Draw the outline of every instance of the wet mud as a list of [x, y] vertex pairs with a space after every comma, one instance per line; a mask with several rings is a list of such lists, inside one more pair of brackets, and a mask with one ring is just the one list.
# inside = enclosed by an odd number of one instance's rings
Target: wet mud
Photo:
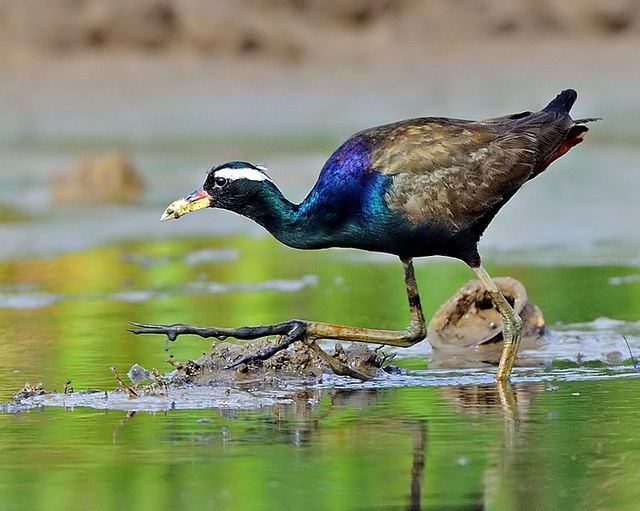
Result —
[[[145, 410], [192, 409], [213, 407], [238, 409], [257, 408], [292, 402], [292, 397], [301, 390], [321, 384], [330, 370], [326, 362], [304, 343], [298, 343], [266, 360], [242, 364], [232, 369], [226, 367], [240, 359], [268, 348], [274, 343], [273, 339], [243, 344], [220, 342], [214, 343], [211, 350], [196, 359], [183, 362], [168, 360], [174, 371], [163, 374], [156, 368], [149, 370], [136, 363], [127, 371], [126, 378], [115, 368], [111, 368], [119, 388], [112, 390], [90, 389], [76, 392], [66, 383], [63, 392], [47, 391], [40, 382], [35, 385], [27, 384], [16, 394], [11, 402], [0, 405], [0, 411], [14, 413], [44, 406], [58, 406], [69, 407], [84, 406], [101, 409]], [[393, 357], [364, 345], [353, 345], [345, 347], [337, 343], [329, 354], [341, 362], [373, 379], [386, 374], [399, 373], [399, 369], [387, 364]]]
[[[284, 378], [296, 378], [306, 382], [317, 383], [321, 382], [324, 374], [330, 370], [326, 362], [304, 343], [295, 343], [288, 349], [279, 352], [267, 360], [242, 364], [232, 369], [225, 368], [245, 357], [253, 355], [273, 346], [273, 339], [245, 344], [236, 344], [224, 342], [214, 343], [211, 351], [192, 361], [185, 363], [172, 363], [176, 370], [172, 377], [173, 382], [207, 385], [219, 382], [242, 382], [256, 380], [267, 382]], [[365, 345], [354, 344], [345, 348], [340, 344], [336, 344], [333, 351], [328, 353], [349, 367], [374, 378], [394, 368], [383, 367], [390, 357]]]

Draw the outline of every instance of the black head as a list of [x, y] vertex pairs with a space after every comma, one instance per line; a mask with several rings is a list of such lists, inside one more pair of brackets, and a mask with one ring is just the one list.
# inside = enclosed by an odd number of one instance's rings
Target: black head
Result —
[[243, 208], [252, 202], [255, 197], [268, 183], [272, 184], [271, 180], [266, 173], [266, 167], [241, 161], [233, 161], [212, 168], [208, 173], [202, 189], [196, 190], [186, 197], [175, 201], [165, 210], [161, 220], [177, 218], [187, 213], [207, 207], [221, 208], [239, 212], [242, 212]]
[[265, 182], [272, 182], [266, 173], [266, 167], [241, 161], [233, 161], [215, 167], [210, 170], [203, 186], [204, 191], [208, 193], [211, 198], [211, 207], [217, 207], [237, 211], [242, 205], [251, 200], [256, 192], [264, 188]]

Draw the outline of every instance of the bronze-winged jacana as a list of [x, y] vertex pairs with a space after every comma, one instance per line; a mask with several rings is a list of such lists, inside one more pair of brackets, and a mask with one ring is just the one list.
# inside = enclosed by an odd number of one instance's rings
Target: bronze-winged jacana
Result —
[[440, 254], [462, 260], [475, 271], [502, 317], [503, 349], [497, 373], [497, 380], [509, 380], [520, 340], [522, 322], [482, 266], [477, 247], [480, 237], [500, 208], [528, 181], [542, 172], [555, 160], [581, 141], [588, 129], [584, 124], [594, 119], [573, 120], [568, 114], [578, 94], [570, 89], [562, 92], [542, 110], [477, 121], [431, 117], [406, 120], [361, 131], [342, 144], [326, 162], [314, 187], [302, 203], [296, 205], [287, 200], [261, 166], [235, 161], [211, 168], [202, 189], [172, 203], [163, 214], [162, 220], [177, 218], [189, 212], [208, 207], [228, 209], [254, 220], [284, 244], [301, 249], [348, 247], [397, 255], [402, 261], [411, 317], [408, 327], [403, 332], [344, 326], [304, 320], [291, 320], [279, 324], [233, 329], [196, 327], [184, 324], [160, 325], [134, 323], [133, 333], [162, 333], [172, 340], [181, 334], [195, 334], [204, 337], [254, 339], [270, 335], [282, 335], [282, 340], [272, 348], [238, 361], [231, 366], [254, 360], [264, 360], [298, 340], [304, 341], [327, 361], [335, 372], [358, 377], [363, 376], [322, 351], [316, 343], [317, 339], [368, 342], [407, 348], [426, 337], [426, 327], [414, 274], [412, 258]]

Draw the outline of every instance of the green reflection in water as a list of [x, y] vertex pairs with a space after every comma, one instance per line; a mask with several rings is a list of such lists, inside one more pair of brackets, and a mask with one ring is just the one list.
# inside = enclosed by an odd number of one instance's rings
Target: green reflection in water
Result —
[[[299, 396], [295, 405], [247, 412], [199, 411], [170, 411], [165, 414], [138, 414], [131, 417], [122, 412], [47, 409], [14, 416], [0, 416], [0, 496], [5, 509], [230, 509], [476, 509], [635, 509], [640, 492], [636, 483], [640, 473], [640, 440], [635, 434], [640, 424], [634, 405], [640, 380], [562, 383], [551, 393], [542, 384], [516, 385], [514, 403], [507, 407], [493, 386], [446, 388], [405, 388], [381, 391], [310, 391]], [[319, 399], [320, 404], [311, 406], [309, 398]], [[416, 465], [422, 457], [424, 469]]]
[[[429, 509], [489, 508], [494, 509], [635, 509], [639, 497], [638, 380], [561, 383], [556, 392], [546, 392], [542, 384], [516, 386], [517, 407], [508, 410], [494, 387], [412, 388], [352, 392], [312, 391], [290, 406], [243, 412], [207, 411], [171, 411], [166, 414], [127, 416], [120, 412], [47, 410], [0, 417], [0, 509], [292, 509], [411, 509], [412, 471], [419, 474], [420, 456], [425, 460], [423, 475], [414, 479], [414, 505]], [[162, 339], [134, 337], [125, 331], [128, 320], [206, 324], [226, 326], [272, 322], [295, 317], [390, 328], [403, 327], [407, 316], [400, 264], [390, 261], [372, 262], [351, 251], [302, 252], [290, 250], [267, 238], [227, 238], [127, 244], [105, 247], [45, 260], [26, 260], [1, 263], [2, 296], [17, 296], [33, 305], [40, 295], [53, 299], [49, 306], [0, 309], [3, 356], [0, 365], [0, 399], [6, 400], [27, 381], [59, 389], [68, 377], [76, 388], [113, 388], [110, 365], [125, 369], [134, 362], [167, 369]], [[637, 321], [640, 282], [612, 286], [609, 279], [637, 273], [636, 267], [492, 267], [488, 270], [495, 275], [511, 275], [523, 281], [550, 324], [590, 321], [600, 316]], [[473, 274], [459, 262], [436, 260], [416, 267], [426, 313], [430, 314]], [[192, 337], [170, 346], [178, 360], [197, 356], [209, 343]], [[189, 266], [185, 259], [193, 250], [233, 249], [239, 252], [203, 253], [212, 260]], [[214, 292], [202, 291], [215, 282]]]

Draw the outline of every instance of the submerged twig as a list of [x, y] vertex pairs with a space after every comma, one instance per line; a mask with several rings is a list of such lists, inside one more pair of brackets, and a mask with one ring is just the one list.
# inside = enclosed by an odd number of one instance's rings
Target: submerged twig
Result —
[[153, 368], [150, 374], [154, 377], [155, 381], [155, 385], [161, 387], [165, 394], [168, 394], [168, 387], [169, 383], [167, 379], [161, 375], [158, 369], [157, 368]]
[[124, 382], [120, 376], [116, 368], [111, 366], [111, 370], [114, 375], [115, 378], [119, 385], [126, 390], [130, 399], [135, 397], [139, 397], [139, 395], [136, 391], [136, 390], [131, 387]]
[[631, 349], [627, 339], [625, 335], [622, 335], [624, 341], [628, 349], [633, 366], [635, 369], [639, 369], [638, 361], [637, 360], [634, 356]]

